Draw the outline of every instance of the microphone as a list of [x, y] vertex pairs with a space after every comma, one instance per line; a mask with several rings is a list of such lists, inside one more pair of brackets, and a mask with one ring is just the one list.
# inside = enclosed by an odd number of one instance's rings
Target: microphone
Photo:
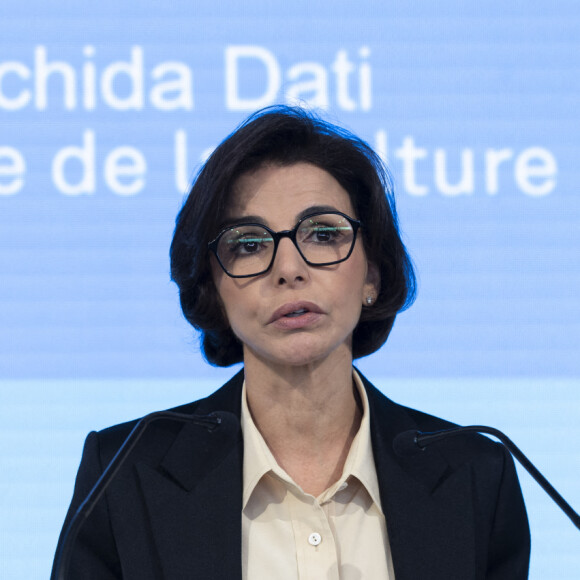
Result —
[[455, 436], [474, 432], [487, 434], [496, 437], [528, 472], [568, 517], [579, 530], [580, 528], [580, 517], [541, 473], [515, 444], [502, 432], [492, 427], [477, 425], [473, 426], [457, 427], [444, 430], [424, 433], [418, 430], [410, 430], [399, 433], [393, 441], [393, 449], [399, 457], [411, 456], [424, 451], [427, 445]]
[[56, 563], [54, 580], [66, 580], [66, 578], [74, 544], [81, 527], [94, 508], [96, 504], [112, 481], [147, 428], [151, 423], [163, 419], [193, 424], [204, 427], [210, 432], [220, 428], [239, 424], [238, 419], [230, 412], [217, 412], [204, 416], [187, 414], [169, 411], [159, 411], [144, 416], [137, 422], [113, 458], [107, 466], [85, 499], [78, 508], [67, 527], [55, 558]]

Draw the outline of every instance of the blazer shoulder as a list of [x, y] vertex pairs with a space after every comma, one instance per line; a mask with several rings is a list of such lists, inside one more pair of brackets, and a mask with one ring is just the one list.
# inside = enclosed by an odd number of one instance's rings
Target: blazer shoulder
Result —
[[[380, 391], [361, 374], [367, 393], [371, 410], [371, 421], [374, 425], [374, 433], [387, 439], [390, 444], [398, 434], [408, 430], [415, 430], [423, 432], [431, 432], [457, 428], [458, 424], [440, 417], [394, 402]], [[486, 436], [475, 433], [467, 433], [451, 437], [432, 445], [447, 461], [452, 466], [457, 466], [467, 462], [476, 461], [490, 462], [500, 468], [504, 464], [506, 452], [503, 445], [498, 443]]]
[[[220, 411], [234, 414], [239, 418], [241, 410], [241, 396], [243, 381], [243, 371], [240, 371], [221, 387], [207, 397], [164, 410], [184, 414], [208, 415]], [[102, 463], [107, 464], [117, 452], [123, 443], [142, 418], [140, 417], [93, 432], [89, 436], [97, 445]], [[150, 424], [147, 429], [147, 433], [143, 437], [152, 451], [158, 448], [164, 448], [174, 440], [176, 435], [182, 428], [185, 423], [169, 420], [161, 420]]]

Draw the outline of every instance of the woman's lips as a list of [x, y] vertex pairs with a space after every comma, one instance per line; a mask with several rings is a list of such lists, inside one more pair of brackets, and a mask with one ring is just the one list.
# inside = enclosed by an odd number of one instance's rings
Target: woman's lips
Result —
[[270, 318], [269, 323], [280, 329], [289, 330], [299, 329], [310, 326], [318, 321], [322, 317], [323, 313], [322, 309], [312, 302], [299, 301], [285, 304], [276, 310]]

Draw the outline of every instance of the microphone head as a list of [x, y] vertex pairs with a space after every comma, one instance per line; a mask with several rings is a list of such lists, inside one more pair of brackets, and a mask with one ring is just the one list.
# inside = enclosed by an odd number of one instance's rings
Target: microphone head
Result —
[[396, 454], [400, 457], [408, 457], [419, 453], [424, 450], [423, 448], [418, 445], [417, 438], [420, 432], [416, 430], [408, 430], [398, 434], [393, 441], [393, 448]]
[[230, 412], [224, 411], [218, 411], [210, 413], [209, 417], [216, 417], [219, 421], [217, 428], [228, 431], [237, 431], [240, 426], [240, 422], [236, 415]]

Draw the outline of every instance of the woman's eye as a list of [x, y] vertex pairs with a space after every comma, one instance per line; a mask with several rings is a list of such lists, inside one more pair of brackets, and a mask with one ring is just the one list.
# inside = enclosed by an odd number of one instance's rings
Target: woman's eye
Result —
[[272, 240], [271, 236], [258, 233], [244, 233], [244, 234], [231, 237], [227, 242], [227, 246], [230, 253], [236, 256], [255, 254], [264, 250]]
[[242, 239], [238, 240], [236, 250], [242, 253], [254, 253], [260, 250], [260, 240], [254, 239]]
[[330, 243], [334, 241], [341, 234], [340, 229], [334, 226], [321, 226], [309, 228], [308, 232], [305, 232], [304, 240], [308, 242], [315, 243]]
[[333, 239], [336, 235], [336, 228], [320, 228], [314, 232], [315, 237], [317, 241], [323, 242], [327, 242]]

